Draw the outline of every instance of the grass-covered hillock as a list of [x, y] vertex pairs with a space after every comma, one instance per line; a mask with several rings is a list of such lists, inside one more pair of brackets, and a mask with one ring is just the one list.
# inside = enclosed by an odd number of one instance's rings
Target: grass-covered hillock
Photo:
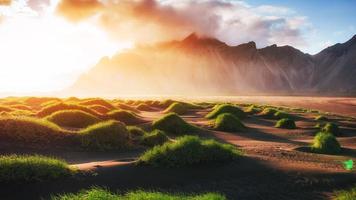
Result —
[[100, 114], [84, 106], [79, 105], [75, 104], [57, 103], [53, 104], [52, 104], [41, 109], [37, 114], [38, 117], [45, 117], [52, 114], [53, 113], [58, 111], [69, 110], [79, 110], [93, 115], [98, 117], [101, 116]]
[[106, 114], [112, 110], [104, 106], [100, 105], [92, 105], [87, 107], [90, 108], [88, 109], [94, 110], [94, 111], [103, 115]]
[[291, 119], [294, 117], [289, 114], [285, 112], [280, 111], [276, 111], [278, 112], [274, 113], [274, 117], [273, 118], [278, 120], [287, 118]]
[[214, 128], [215, 130], [231, 132], [235, 132], [245, 130], [246, 127], [244, 125], [236, 116], [229, 113], [225, 113], [218, 115], [214, 122]]
[[312, 150], [313, 151], [317, 153], [334, 154], [340, 153], [339, 152], [341, 151], [341, 147], [339, 143], [333, 134], [326, 132], [320, 132], [315, 135], [311, 148]]
[[348, 190], [345, 190], [337, 191], [335, 197], [334, 196], [333, 200], [355, 200], [356, 198], [356, 186], [352, 186], [354, 187]]
[[16, 142], [18, 144], [23, 144], [39, 146], [43, 146], [51, 144], [53, 145], [71, 135], [62, 129], [57, 125], [53, 123], [48, 121], [35, 118], [27, 117], [0, 117], [0, 138], [3, 140]]
[[279, 111], [277, 110], [276, 109], [267, 107], [268, 108], [264, 108], [259, 114], [259, 116], [266, 117], [264, 118], [269, 118], [271, 119], [275, 117], [275, 113], [276, 113]]
[[142, 138], [146, 133], [147, 132], [142, 129], [142, 128], [135, 126], [127, 126], [127, 130], [128, 130], [130, 135], [130, 139], [137, 140]]
[[254, 105], [251, 105], [245, 109], [244, 112], [248, 114], [252, 114], [250, 115], [255, 114], [256, 114], [260, 112], [261, 112], [261, 108], [258, 107]]
[[131, 111], [135, 113], [139, 113], [140, 111], [135, 108], [135, 107], [128, 105], [124, 103], [120, 103], [116, 104], [116, 107], [119, 109]]
[[176, 135], [183, 135], [195, 133], [199, 132], [200, 130], [199, 128], [186, 122], [186, 121], [176, 114], [174, 113], [170, 113], [165, 115], [159, 119], [153, 122], [152, 125], [153, 129], [157, 129]]
[[78, 104], [88, 106], [96, 105], [100, 105], [105, 107], [111, 110], [116, 108], [114, 107], [116, 106], [114, 106], [110, 103], [107, 101], [103, 99], [95, 98], [97, 99], [90, 99], [82, 101]]
[[128, 148], [131, 146], [130, 135], [124, 124], [120, 122], [113, 120], [101, 122], [90, 126], [80, 132], [80, 136], [82, 147], [89, 149], [99, 150], [122, 149]]
[[145, 122], [144, 121], [144, 120], [139, 117], [138, 115], [130, 111], [122, 110], [114, 110], [107, 113], [107, 117], [110, 119], [113, 119], [124, 123], [127, 125], [134, 125]]
[[80, 110], [64, 110], [62, 111], [58, 111], [53, 113], [45, 118], [45, 119], [54, 123], [62, 127], [80, 128], [84, 128], [88, 126], [99, 122], [101, 120], [100, 119], [93, 115], [89, 113], [84, 112]]
[[159, 130], [153, 130], [153, 131], [149, 133], [145, 133], [142, 137], [141, 142], [141, 144], [148, 146], [153, 146], [160, 145], [168, 141], [169, 139], [168, 137], [163, 131]]
[[326, 121], [329, 119], [325, 116], [323, 115], [319, 115], [315, 117], [315, 120], [320, 121]]
[[127, 193], [121, 195], [113, 193], [105, 189], [97, 188], [93, 188], [88, 190], [84, 190], [76, 194], [66, 194], [58, 196], [52, 197], [52, 200], [226, 200], [225, 196], [215, 193], [208, 193], [196, 195], [172, 194], [157, 192], [150, 191], [150, 192], [140, 190], [138, 191], [127, 192]]
[[322, 129], [322, 132], [327, 132], [333, 134], [335, 136], [339, 136], [341, 135], [340, 131], [339, 126], [333, 123], [326, 123]]
[[140, 103], [140, 104], [136, 106], [136, 109], [140, 111], [152, 111], [155, 109], [153, 108], [149, 105], [145, 103]]
[[211, 119], [215, 118], [219, 115], [225, 113], [229, 113], [239, 118], [240, 119], [244, 118], [247, 115], [238, 107], [233, 105], [227, 104], [222, 104], [213, 109], [211, 112], [206, 115], [206, 118]]
[[7, 155], [9, 156], [0, 156], [0, 182], [15, 182], [20, 183], [26, 181], [39, 181], [55, 179], [71, 175], [76, 171], [72, 168], [64, 161], [52, 158], [37, 155], [31, 156]]
[[290, 129], [294, 129], [296, 128], [296, 124], [295, 124], [294, 120], [288, 118], [285, 118], [278, 120], [276, 123], [275, 127], [279, 128]]
[[156, 146], [150, 150], [146, 151], [139, 159], [138, 164], [143, 164], [155, 166], [166, 167], [177, 167], [194, 165], [199, 164], [217, 163], [228, 162], [238, 158], [242, 155], [242, 152], [232, 145], [219, 143], [213, 140], [203, 140], [198, 137], [194, 136], [185, 136], [180, 138], [179, 138], [174, 142], [167, 142], [160, 146]]

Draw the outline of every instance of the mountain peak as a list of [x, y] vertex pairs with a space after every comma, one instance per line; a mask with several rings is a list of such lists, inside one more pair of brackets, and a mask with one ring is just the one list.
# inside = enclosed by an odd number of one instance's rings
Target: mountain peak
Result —
[[182, 42], [187, 43], [195, 42], [195, 41], [199, 40], [199, 38], [195, 32], [192, 33], [187, 36], [187, 37], [182, 40]]

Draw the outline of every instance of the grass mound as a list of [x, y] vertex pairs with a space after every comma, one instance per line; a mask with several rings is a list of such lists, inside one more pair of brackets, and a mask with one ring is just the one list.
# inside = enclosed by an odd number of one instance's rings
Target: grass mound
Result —
[[274, 113], [274, 118], [279, 120], [280, 119], [289, 118], [290, 119], [293, 117], [291, 115], [285, 112], [279, 111], [278, 111]]
[[88, 126], [99, 122], [101, 120], [96, 117], [95, 116], [85, 112], [78, 110], [65, 110], [61, 111], [57, 111], [46, 117], [46, 120], [50, 121], [60, 126], [65, 127], [80, 128], [84, 128]]
[[259, 107], [258, 107], [254, 105], [252, 105], [248, 107], [244, 110], [245, 113], [250, 114], [256, 114], [262, 111], [261, 110]]
[[322, 115], [319, 115], [315, 117], [315, 120], [320, 121], [327, 121], [328, 120], [327, 117], [326, 117]]
[[155, 130], [150, 133], [145, 133], [142, 138], [141, 143], [144, 145], [149, 146], [153, 146], [160, 145], [168, 141], [169, 139], [165, 133], [163, 131], [159, 130]]
[[189, 107], [188, 107], [185, 105], [181, 103], [177, 102], [174, 102], [176, 103], [172, 103], [165, 111], [164, 109], [164, 113], [168, 113], [173, 112], [177, 114], [185, 114], [189, 111]]
[[296, 124], [295, 124], [294, 120], [288, 118], [285, 118], [278, 120], [276, 123], [275, 127], [279, 128], [290, 129], [294, 129], [296, 128]]
[[324, 132], [318, 132], [314, 138], [314, 139], [313, 143], [311, 147], [313, 152], [320, 153], [331, 154], [335, 154], [341, 151], [341, 147], [339, 143], [336, 139], [334, 135], [330, 133]]
[[142, 111], [153, 111], [154, 109], [150, 106], [145, 103], [139, 103], [141, 104], [137, 105], [136, 109]]
[[100, 105], [105, 107], [111, 110], [112, 109], [116, 108], [110, 103], [105, 100], [101, 99], [88, 99], [90, 100], [86, 100], [79, 103], [81, 105], [89, 106], [96, 105]]
[[1, 106], [0, 104], [0, 112], [12, 112], [14, 109], [11, 108], [6, 106]]
[[101, 122], [90, 126], [80, 132], [82, 147], [89, 149], [104, 150], [117, 149], [121, 149], [128, 148], [130, 145], [129, 133], [124, 124], [120, 122], [113, 120]]
[[177, 135], [183, 135], [197, 132], [201, 129], [188, 123], [175, 113], [170, 113], [157, 120], [152, 123], [152, 128], [157, 129], [170, 133]]
[[226, 198], [222, 195], [214, 193], [209, 193], [197, 195], [187, 195], [181, 194], [177, 195], [158, 192], [148, 192], [139, 190], [139, 191], [128, 192], [128, 193], [121, 195], [112, 193], [105, 189], [97, 188], [93, 188], [89, 190], [84, 190], [76, 194], [65, 194], [60, 196], [52, 197], [52, 200], [100, 200], [156, 200], [211, 200], [226, 200]]
[[341, 135], [340, 130], [338, 126], [339, 125], [337, 125], [333, 123], [326, 123], [324, 127], [322, 128], [322, 132], [327, 132], [333, 134], [334, 136], [338, 136]]
[[336, 192], [336, 196], [335, 196], [334, 200], [355, 200], [356, 198], [356, 187], [354, 187], [349, 190], [344, 190]]
[[127, 125], [133, 125], [138, 124], [144, 122], [142, 119], [132, 112], [123, 110], [115, 110], [108, 113], [107, 112], [107, 117], [111, 119], [112, 119], [125, 123]]
[[11, 141], [18, 143], [21, 143], [29, 145], [39, 145], [41, 146], [49, 144], [53, 144], [69, 135], [64, 132], [60, 127], [53, 123], [48, 121], [34, 118], [26, 117], [5, 117], [0, 119], [0, 137], [2, 140]]
[[124, 103], [119, 103], [115, 105], [117, 106], [117, 108], [124, 110], [126, 110], [131, 111], [135, 113], [139, 113], [140, 111], [136, 109], [137, 108], [131, 106]]
[[45, 117], [55, 112], [65, 110], [80, 110], [87, 113], [91, 114], [98, 117], [100, 114], [84, 106], [79, 105], [75, 104], [57, 103], [55, 103], [47, 106], [41, 109], [37, 114], [38, 117]]
[[211, 119], [215, 118], [219, 115], [223, 113], [229, 113], [241, 119], [245, 117], [245, 113], [239, 108], [233, 105], [227, 104], [224, 104], [217, 106], [215, 109], [206, 115], [206, 118]]
[[202, 140], [195, 136], [185, 136], [178, 139], [174, 143], [168, 142], [160, 146], [156, 146], [150, 150], [146, 151], [139, 159], [139, 164], [144, 164], [156, 166], [171, 167], [177, 167], [193, 165], [205, 163], [218, 163], [230, 161], [234, 160], [242, 155], [241, 151], [237, 149], [233, 146], [228, 144], [224, 144], [217, 142], [213, 140]]
[[128, 130], [130, 135], [130, 139], [137, 140], [142, 138], [146, 133], [147, 132], [142, 129], [142, 128], [135, 126], [127, 126], [127, 130]]
[[263, 111], [258, 114], [261, 116], [267, 118], [273, 118], [276, 116], [274, 116], [276, 112], [277, 114], [278, 110], [271, 108], [265, 108], [262, 110]]
[[110, 110], [110, 109], [104, 106], [100, 105], [92, 105], [87, 107], [92, 110], [93, 110], [98, 113], [103, 114], [107, 114]]
[[214, 123], [214, 129], [222, 131], [233, 132], [241, 131], [245, 129], [245, 127], [237, 117], [229, 113], [224, 113], [219, 115], [218, 116]]
[[70, 168], [66, 162], [61, 160], [35, 155], [37, 156], [26, 156], [11, 155], [7, 156], [0, 156], [0, 182], [10, 182], [17, 181], [15, 182], [30, 181], [38, 181], [54, 179], [70, 175], [74, 173], [74, 169]]

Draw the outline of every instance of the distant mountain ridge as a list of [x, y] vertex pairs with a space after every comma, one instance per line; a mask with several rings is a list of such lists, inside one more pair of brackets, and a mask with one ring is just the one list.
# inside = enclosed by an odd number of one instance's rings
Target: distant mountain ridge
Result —
[[255, 94], [274, 95], [356, 95], [356, 35], [347, 42], [331, 46], [314, 55], [304, 53], [293, 47], [272, 45], [257, 50], [255, 42], [250, 42], [236, 46], [230, 46], [214, 38], [197, 37], [194, 33], [182, 40], [167, 42], [149, 46], [140, 46], [109, 58], [104, 58], [87, 73], [82, 75], [73, 86], [65, 92], [72, 94], [113, 95], [129, 94], [137, 95], [167, 94], [202, 95], [251, 95]]

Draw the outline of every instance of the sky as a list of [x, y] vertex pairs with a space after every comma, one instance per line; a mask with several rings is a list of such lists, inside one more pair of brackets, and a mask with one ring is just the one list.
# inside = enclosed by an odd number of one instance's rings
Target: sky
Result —
[[291, 45], [307, 53], [314, 54], [326, 47], [337, 43], [346, 41], [356, 34], [356, 1], [348, 0], [331, 0], [327, 1], [317, 0], [181, 0], [7, 0], [0, 0], [0, 93], [23, 94], [61, 90], [71, 85], [79, 76], [87, 71], [104, 56], [111, 56], [127, 48], [131, 48], [137, 43], [151, 43], [168, 40], [181, 39], [193, 32], [202, 35], [216, 38], [230, 45], [236, 45], [254, 40], [259, 48], [274, 44], [281, 45]]

